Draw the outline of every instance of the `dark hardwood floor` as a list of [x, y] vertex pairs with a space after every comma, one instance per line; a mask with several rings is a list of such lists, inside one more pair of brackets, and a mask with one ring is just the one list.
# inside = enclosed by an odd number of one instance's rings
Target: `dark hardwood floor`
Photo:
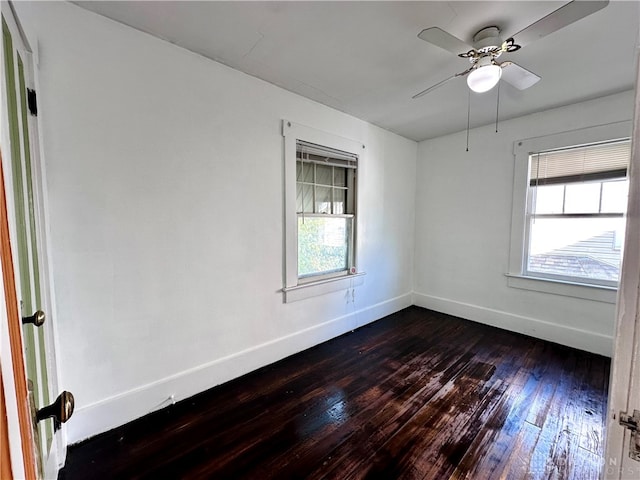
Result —
[[604, 422], [610, 359], [415, 307], [411, 307], [374, 323], [69, 448], [66, 468], [60, 473], [63, 479], [139, 478], [302, 479], [530, 479], [598, 479], [603, 450]]

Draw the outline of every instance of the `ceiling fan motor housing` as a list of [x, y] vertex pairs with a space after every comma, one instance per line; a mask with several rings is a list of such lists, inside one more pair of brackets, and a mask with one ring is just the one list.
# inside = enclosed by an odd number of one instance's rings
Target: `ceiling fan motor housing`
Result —
[[502, 45], [503, 41], [500, 37], [500, 31], [498, 27], [494, 26], [486, 27], [476, 33], [473, 37], [473, 47], [479, 52], [483, 53], [499, 49]]
[[491, 55], [487, 54], [486, 54], [484, 55], [483, 55], [477, 60], [475, 64], [477, 68], [479, 68], [490, 65], [495, 64], [494, 59]]

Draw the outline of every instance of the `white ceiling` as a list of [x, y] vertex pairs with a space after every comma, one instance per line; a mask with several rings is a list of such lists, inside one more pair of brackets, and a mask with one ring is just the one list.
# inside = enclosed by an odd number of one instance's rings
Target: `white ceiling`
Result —
[[[468, 61], [421, 40], [416, 35], [424, 28], [438, 26], [470, 44], [474, 33], [487, 25], [499, 25], [506, 38], [563, 5], [563, 1], [539, 2], [404, 2], [390, 1], [368, 2], [194, 2], [190, 1], [132, 2], [77, 1], [78, 5], [171, 42], [281, 87], [417, 141], [465, 129], [467, 125], [467, 87], [464, 79], [457, 79], [418, 99], [412, 100], [412, 95], [468, 67]], [[630, 89], [634, 86], [635, 48], [638, 36], [639, 2], [612, 1], [608, 6], [588, 17], [500, 58], [512, 60], [541, 76], [542, 80], [528, 90], [520, 91], [505, 83], [500, 89], [500, 118], [506, 119]], [[471, 95], [471, 126], [495, 122], [497, 88], [487, 93]]]

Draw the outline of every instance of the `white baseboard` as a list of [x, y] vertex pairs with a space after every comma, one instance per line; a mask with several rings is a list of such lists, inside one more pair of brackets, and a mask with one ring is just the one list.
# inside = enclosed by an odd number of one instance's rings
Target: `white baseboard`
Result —
[[66, 424], [68, 444], [73, 444], [124, 424], [170, 404], [172, 398], [176, 401], [184, 399], [311, 347], [408, 307], [412, 305], [412, 294], [409, 293], [362, 309], [346, 315], [254, 347], [128, 391], [76, 409], [73, 420]]
[[412, 301], [415, 305], [480, 323], [523, 334], [580, 349], [586, 351], [606, 356], [611, 357], [613, 349], [613, 338], [606, 335], [556, 324], [537, 319], [447, 299], [414, 292]]

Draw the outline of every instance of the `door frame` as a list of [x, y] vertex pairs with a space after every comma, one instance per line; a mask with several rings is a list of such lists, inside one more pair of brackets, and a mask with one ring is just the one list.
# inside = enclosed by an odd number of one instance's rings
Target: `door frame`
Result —
[[603, 470], [604, 478], [608, 480], [620, 480], [628, 478], [637, 478], [640, 473], [640, 463], [629, 458], [628, 452], [630, 439], [630, 434], [628, 430], [619, 425], [619, 414], [622, 410], [632, 415], [634, 410], [640, 410], [640, 253], [638, 246], [640, 235], [640, 90], [637, 86], [640, 82], [640, 49], [636, 49], [636, 75], [634, 103], [634, 116], [632, 136], [632, 151], [629, 172], [629, 194], [624, 253], [616, 310], [616, 320], [611, 368], [606, 426], [606, 440]]

